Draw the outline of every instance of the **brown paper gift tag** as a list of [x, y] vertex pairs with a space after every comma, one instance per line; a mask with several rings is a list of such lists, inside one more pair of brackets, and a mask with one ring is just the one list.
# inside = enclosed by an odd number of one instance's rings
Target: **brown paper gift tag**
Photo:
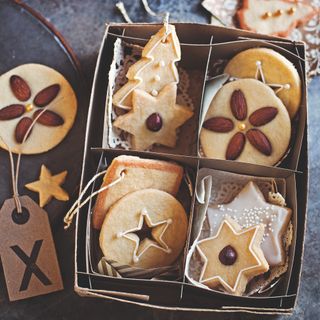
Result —
[[63, 289], [63, 285], [50, 226], [48, 217], [46, 211], [40, 208], [32, 199], [27, 196], [19, 197], [23, 211], [21, 214], [17, 213], [14, 199], [12, 198], [5, 201], [0, 211], [0, 254], [6, 282], [8, 294], [10, 301], [18, 300], [45, 294]]

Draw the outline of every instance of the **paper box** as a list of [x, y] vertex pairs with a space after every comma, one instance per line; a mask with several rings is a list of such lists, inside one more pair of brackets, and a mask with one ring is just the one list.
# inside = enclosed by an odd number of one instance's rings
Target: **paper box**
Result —
[[[289, 314], [293, 311], [297, 298], [303, 258], [303, 246], [306, 220], [308, 168], [307, 155], [307, 101], [304, 56], [305, 47], [303, 43], [232, 29], [207, 25], [184, 23], [175, 24], [182, 51], [182, 59], [178, 65], [190, 75], [197, 74], [197, 77], [189, 76], [191, 88], [197, 92], [192, 93], [194, 111], [195, 115], [187, 130], [181, 129], [178, 142], [179, 147], [172, 150], [156, 146], [153, 151], [138, 152], [119, 145], [114, 140], [110, 141], [112, 96], [113, 90], [112, 68], [117, 66], [113, 63], [115, 42], [120, 39], [131, 45], [144, 45], [152, 35], [162, 26], [158, 24], [108, 24], [101, 46], [97, 62], [88, 117], [81, 183], [82, 189], [95, 173], [110, 164], [110, 160], [120, 154], [138, 155], [142, 157], [176, 161], [189, 169], [193, 188], [197, 185], [199, 168], [207, 168], [249, 176], [281, 179], [285, 181], [288, 206], [293, 210], [294, 237], [290, 250], [289, 268], [278, 288], [273, 294], [264, 296], [237, 297], [197, 287], [187, 281], [185, 277], [178, 281], [137, 279], [112, 277], [99, 274], [96, 270], [93, 251], [94, 236], [91, 226], [91, 213], [94, 201], [80, 209], [76, 223], [75, 278], [75, 291], [81, 295], [109, 299], [161, 309], [209, 312], [245, 312], [269, 314]], [[279, 167], [270, 167], [230, 161], [202, 158], [199, 152], [198, 135], [206, 78], [213, 63], [220, 58], [229, 59], [240, 51], [256, 46], [270, 47], [284, 55], [296, 66], [302, 80], [303, 97], [299, 114], [295, 124], [295, 132], [289, 154]], [[192, 242], [192, 229], [197, 223], [194, 208], [197, 201], [193, 192], [189, 202], [189, 232], [183, 259], [185, 262], [186, 254]], [[101, 181], [97, 180], [87, 194], [99, 188]]]

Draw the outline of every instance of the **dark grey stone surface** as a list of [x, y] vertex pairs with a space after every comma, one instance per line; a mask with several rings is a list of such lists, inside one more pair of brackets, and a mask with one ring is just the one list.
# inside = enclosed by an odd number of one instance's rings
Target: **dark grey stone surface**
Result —
[[[239, 314], [235, 315], [199, 314], [177, 312], [155, 311], [123, 304], [113, 303], [95, 299], [80, 298], [73, 293], [73, 237], [72, 230], [65, 234], [62, 229], [55, 236], [58, 249], [60, 262], [62, 267], [66, 290], [62, 292], [14, 303], [7, 303], [7, 301], [0, 301], [0, 320], [28, 319], [59, 319], [63, 320], [80, 319], [159, 319], [271, 319], [266, 316], [245, 315]], [[57, 27], [72, 47], [79, 58], [89, 85], [92, 79], [98, 48], [104, 32], [104, 24], [108, 21], [123, 21], [115, 7], [116, 1], [102, 0], [26, 0], [25, 2], [37, 10]], [[320, 271], [320, 221], [319, 217], [320, 205], [319, 189], [320, 167], [320, 149], [318, 140], [320, 135], [320, 77], [312, 81], [309, 87], [309, 162], [310, 169], [308, 221], [306, 239], [304, 263], [298, 305], [291, 319], [319, 319], [320, 297], [319, 275]], [[169, 10], [172, 14], [173, 21], [186, 21], [209, 22], [209, 16], [200, 5], [200, 1], [186, 0], [182, 1], [172, 0], [150, 0], [150, 6], [155, 9], [160, 8], [160, 11]], [[135, 21], [151, 21], [150, 17], [144, 12], [140, 1], [127, 1], [125, 3], [131, 18]], [[271, 317], [277, 319], [282, 319], [282, 317]]]

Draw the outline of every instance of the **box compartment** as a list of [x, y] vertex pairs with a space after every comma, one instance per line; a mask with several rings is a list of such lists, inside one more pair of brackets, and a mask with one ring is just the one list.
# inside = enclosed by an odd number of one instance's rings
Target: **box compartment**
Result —
[[[223, 47], [235, 49], [230, 51], [230, 56], [234, 54], [238, 45], [245, 46], [251, 41], [261, 40], [269, 46], [277, 45], [296, 54], [300, 57], [295, 63], [302, 78], [304, 99], [302, 103], [298, 135], [293, 153], [287, 168], [268, 167], [237, 162], [210, 159], [206, 158], [201, 159], [193, 152], [183, 155], [159, 152], [139, 152], [107, 148], [103, 139], [103, 134], [106, 124], [104, 116], [108, 89], [108, 74], [113, 55], [113, 46], [117, 36], [127, 41], [133, 41], [142, 44], [162, 26], [158, 24], [108, 24], [99, 53], [93, 85], [89, 110], [80, 191], [96, 172], [105, 156], [108, 158], [125, 153], [143, 157], [177, 161], [189, 166], [196, 171], [201, 167], [207, 167], [230, 172], [259, 176], [282, 177], [286, 179], [291, 196], [289, 204], [295, 212], [295, 251], [292, 255], [285, 292], [275, 296], [265, 297], [237, 297], [196, 287], [186, 282], [185, 278], [180, 282], [113, 278], [97, 274], [92, 267], [88, 254], [90, 246], [90, 232], [90, 207], [93, 202], [80, 209], [76, 223], [75, 278], [75, 291], [82, 295], [116, 300], [155, 308], [175, 310], [218, 312], [240, 311], [244, 312], [268, 314], [290, 314], [295, 306], [300, 279], [306, 218], [308, 169], [307, 164], [307, 103], [304, 66], [304, 45], [279, 38], [260, 35], [244, 31], [214, 26], [184, 23], [176, 23], [176, 28], [183, 50], [195, 56], [202, 51], [203, 60], [200, 64], [206, 73], [211, 58], [224, 51]], [[182, 67], [189, 60], [183, 54], [181, 63]], [[189, 246], [191, 231], [191, 224], [187, 246]], [[204, 89], [205, 79], [204, 75], [202, 86]], [[193, 209], [189, 219], [193, 219]], [[200, 109], [202, 97], [198, 103]], [[98, 181], [93, 189], [97, 187]]]

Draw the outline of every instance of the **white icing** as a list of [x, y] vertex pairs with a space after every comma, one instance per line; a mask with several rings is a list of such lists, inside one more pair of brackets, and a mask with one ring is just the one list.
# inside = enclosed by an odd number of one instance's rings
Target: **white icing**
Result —
[[262, 244], [262, 249], [270, 266], [281, 265], [285, 260], [281, 238], [286, 229], [291, 216], [291, 211], [287, 208], [275, 205], [271, 205], [266, 202], [263, 195], [257, 186], [253, 182], [249, 182], [245, 188], [235, 197], [233, 201], [228, 204], [220, 205], [212, 205], [208, 207], [208, 220], [211, 228], [214, 233], [217, 232], [219, 226], [226, 216], [229, 216], [245, 228], [253, 226], [257, 224], [262, 223], [266, 225], [264, 236]]
[[154, 89], [151, 91], [151, 93], [153, 96], [157, 96], [158, 95], [158, 91]]

